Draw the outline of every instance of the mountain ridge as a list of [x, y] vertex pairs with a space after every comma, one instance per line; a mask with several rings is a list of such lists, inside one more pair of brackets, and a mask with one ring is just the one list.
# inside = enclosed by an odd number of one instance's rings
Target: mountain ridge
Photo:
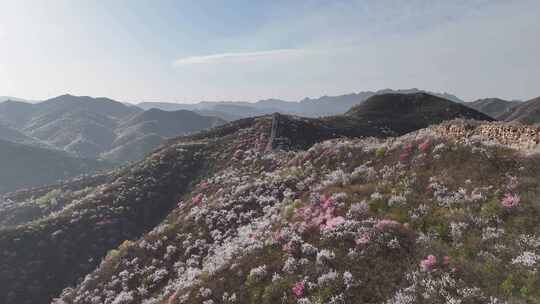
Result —
[[[103, 158], [112, 157], [114, 161], [123, 162], [139, 159], [158, 145], [165, 138], [200, 130], [225, 122], [219, 119], [200, 115], [193, 112], [170, 112], [174, 114], [162, 113], [163, 119], [154, 119], [145, 123], [153, 128], [139, 128], [132, 133], [126, 123], [136, 117], [149, 117], [144, 110], [132, 105], [128, 105], [103, 97], [95, 98], [87, 96], [76, 96], [65, 94], [34, 104], [11, 101], [0, 103], [0, 121], [22, 133], [57, 148], [78, 156], [89, 158]], [[123, 141], [131, 147], [136, 147], [137, 152], [131, 152], [126, 158], [123, 153], [119, 153], [120, 150], [126, 151], [128, 147], [122, 148], [117, 146], [120, 137], [125, 136], [128, 132], [132, 142]], [[173, 129], [171, 123], [175, 118], [177, 122]], [[136, 146], [137, 142], [142, 144]]]
[[252, 110], [242, 117], [261, 115], [264, 114], [270, 114], [274, 112], [278, 112], [309, 117], [316, 117], [342, 114], [351, 107], [362, 102], [366, 99], [374, 95], [393, 93], [400, 93], [404, 94], [413, 93], [424, 92], [457, 102], [464, 102], [454, 95], [447, 93], [435, 93], [414, 88], [412, 89], [400, 89], [396, 90], [388, 89], [384, 89], [376, 91], [367, 91], [356, 93], [352, 93], [334, 96], [323, 96], [316, 98], [311, 98], [307, 97], [298, 101], [288, 101], [277, 99], [265, 99], [254, 102], [238, 101], [209, 102], [205, 101], [193, 104], [170, 103], [158, 102], [154, 103], [145, 101], [136, 105], [146, 110], [154, 106], [165, 110], [180, 109], [186, 109], [196, 111], [207, 110], [213, 110], [217, 106], [224, 108], [226, 114], [236, 114], [231, 110], [227, 110], [227, 107], [236, 106], [242, 106]]
[[461, 104], [470, 107], [490, 116], [496, 118], [498, 118], [507, 113], [511, 111], [522, 103], [518, 101], [510, 101], [498, 98], [486, 98], [482, 99], [479, 99], [472, 102], [466, 102]]
[[505, 113], [499, 117], [501, 120], [508, 121], [512, 121], [521, 123], [526, 124], [535, 124], [540, 123], [540, 97], [538, 97], [530, 100], [526, 101], [515, 107], [510, 111]]

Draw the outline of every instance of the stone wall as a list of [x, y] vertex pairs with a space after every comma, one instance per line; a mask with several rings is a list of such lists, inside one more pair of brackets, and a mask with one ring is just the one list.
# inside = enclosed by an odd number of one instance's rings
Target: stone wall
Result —
[[463, 139], [477, 138], [484, 141], [493, 142], [517, 148], [533, 149], [535, 150], [540, 149], [540, 127], [506, 123], [496, 122], [491, 123], [474, 121], [455, 120], [455, 121], [446, 122], [433, 127], [433, 130], [440, 135], [458, 140]]

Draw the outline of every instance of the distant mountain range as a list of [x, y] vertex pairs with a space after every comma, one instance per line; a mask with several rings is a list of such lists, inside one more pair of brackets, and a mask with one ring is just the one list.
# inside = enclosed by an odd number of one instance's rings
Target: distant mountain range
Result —
[[318, 117], [335, 115], [344, 113], [352, 107], [362, 103], [371, 96], [395, 93], [402, 94], [426, 93], [467, 106], [499, 120], [510, 121], [515, 121], [526, 124], [540, 123], [540, 107], [538, 98], [525, 102], [514, 100], [505, 100], [498, 98], [488, 98], [467, 102], [452, 94], [431, 92], [414, 88], [399, 90], [386, 89], [377, 91], [367, 91], [337, 96], [324, 96], [317, 98], [305, 98], [297, 102], [293, 102], [276, 99], [268, 99], [255, 102], [230, 101], [216, 102], [201, 102], [192, 104], [157, 102], [141, 102], [137, 106], [144, 109], [157, 108], [164, 110], [175, 110], [182, 109], [194, 111], [204, 115], [216, 116], [228, 121], [246, 117], [269, 114], [275, 112], [298, 115], [308, 117]]
[[497, 118], [505, 121], [512, 121], [521, 123], [526, 124], [536, 124], [540, 123], [540, 97], [538, 97], [525, 102], [524, 102], [513, 108], [509, 111], [502, 114]]
[[32, 103], [36, 101], [28, 100], [24, 99], [10, 96], [0, 96], [0, 102], [9, 101], [7, 100], [16, 101]]
[[[163, 139], [181, 135], [218, 125], [225, 122], [218, 118], [205, 116], [189, 111], [181, 111], [167, 112], [159, 110], [145, 111], [137, 107], [125, 104], [106, 98], [95, 98], [83, 96], [62, 95], [36, 104], [31, 104], [18, 101], [6, 101], [0, 104], [0, 121], [4, 126], [5, 132], [0, 129], [0, 138], [9, 139], [1, 136], [9, 130], [18, 132], [19, 142], [27, 142], [38, 141], [80, 157], [93, 158], [101, 158], [121, 162], [139, 159], [158, 145]], [[139, 147], [129, 153], [116, 153], [125, 150], [122, 146]]]
[[0, 103], [0, 188], [0, 192], [53, 183], [60, 179], [64, 179], [131, 161], [139, 160], [160, 145], [165, 139], [182, 135], [223, 124], [225, 121], [219, 118], [200, 115], [194, 112], [185, 110], [168, 112], [155, 109], [145, 111], [137, 107], [125, 104], [106, 98], [98, 98], [63, 95], [45, 101], [33, 104], [21, 101], [8, 100]]
[[[497, 98], [489, 98], [481, 99], [470, 102], [466, 102], [455, 95], [448, 93], [439, 93], [413, 88], [411, 89], [386, 89], [375, 91], [366, 91], [336, 96], [322, 96], [318, 98], [307, 98], [297, 101], [288, 101], [277, 99], [265, 99], [254, 102], [240, 101], [204, 101], [196, 103], [154, 102], [142, 102], [135, 105], [124, 103], [123, 105], [133, 111], [148, 110], [153, 108], [168, 111], [189, 110], [203, 116], [219, 117], [225, 121], [232, 121], [241, 118], [264, 115], [277, 112], [308, 117], [318, 117], [335, 115], [344, 113], [352, 107], [361, 103], [371, 96], [393, 93], [406, 94], [423, 92], [462, 104], [495, 118], [507, 113], [524, 102], [514, 100], [510, 101]], [[19, 121], [25, 114], [25, 109], [19, 109], [19, 113], [14, 113], [13, 120]], [[19, 98], [5, 97], [0, 97], [0, 102], [7, 99], [21, 101], [25, 101]], [[0, 103], [0, 118], [3, 116], [1, 108], [7, 106]], [[103, 98], [101, 100], [114, 101], [109, 99]], [[530, 121], [526, 119], [522, 121]]]
[[509, 101], [497, 98], [486, 98], [484, 99], [479, 99], [473, 102], [463, 103], [467, 106], [477, 110], [490, 116], [496, 118], [510, 112], [516, 107], [523, 103], [522, 102], [516, 101]]
[[156, 108], [169, 111], [182, 109], [195, 111], [204, 114], [210, 114], [229, 121], [240, 118], [268, 114], [275, 112], [298, 115], [306, 117], [319, 117], [333, 115], [342, 114], [354, 106], [361, 103], [371, 96], [392, 93], [401, 93], [403, 94], [424, 92], [456, 102], [464, 102], [454, 95], [446, 93], [437, 93], [425, 91], [414, 88], [414, 89], [395, 90], [387, 89], [376, 91], [367, 91], [336, 96], [323, 96], [315, 99], [309, 98], [305, 98], [297, 102], [286, 101], [277, 99], [267, 99], [254, 102], [234, 101], [212, 102], [201, 102], [194, 104], [171, 103], [157, 102], [145, 102], [137, 104], [138, 107], [145, 109]]
[[492, 98], [480, 99], [473, 102], [463, 103], [463, 104], [493, 117], [499, 120], [509, 122], [516, 122], [529, 125], [540, 123], [540, 97], [538, 97], [524, 102], [518, 101], [510, 101], [497, 98]]

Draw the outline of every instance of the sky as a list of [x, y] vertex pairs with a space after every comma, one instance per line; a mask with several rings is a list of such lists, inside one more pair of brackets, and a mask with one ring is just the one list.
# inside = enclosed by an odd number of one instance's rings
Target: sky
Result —
[[104, 96], [126, 102], [158, 101], [165, 102], [186, 102], [236, 100], [253, 101], [268, 98], [278, 98], [289, 100], [388, 88], [400, 89], [413, 88], [452, 93], [466, 100], [488, 97], [526, 100], [540, 95], [540, 21], [540, 0], [352, 0], [348, 1], [284, 0], [171, 1], [165, 0], [0, 0], [0, 95], [40, 100], [66, 93], [77, 95]]

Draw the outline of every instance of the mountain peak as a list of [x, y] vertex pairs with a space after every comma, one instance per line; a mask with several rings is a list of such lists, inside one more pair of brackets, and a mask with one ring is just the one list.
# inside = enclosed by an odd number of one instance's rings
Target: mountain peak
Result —
[[432, 119], [437, 120], [446, 120], [451, 117], [454, 118], [461, 116], [468, 118], [492, 121], [493, 118], [449, 100], [436, 96], [426, 92], [417, 92], [413, 93], [390, 93], [375, 95], [367, 99], [365, 102], [350, 109], [346, 114], [354, 116], [370, 112], [374, 113], [378, 116], [392, 115], [393, 116], [402, 116], [408, 113], [429, 114], [434, 114], [438, 115]]

